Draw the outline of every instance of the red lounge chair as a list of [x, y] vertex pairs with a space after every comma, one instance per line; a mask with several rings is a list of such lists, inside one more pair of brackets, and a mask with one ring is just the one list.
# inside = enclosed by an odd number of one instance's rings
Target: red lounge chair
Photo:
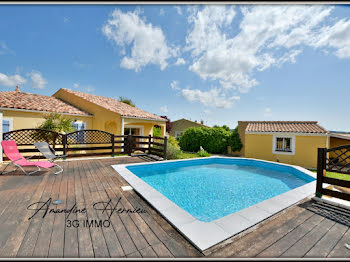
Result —
[[[40, 168], [50, 168], [54, 166], [58, 167], [60, 170], [53, 174], [55, 174], [55, 175], [62, 172], [63, 170], [62, 168], [55, 164], [51, 162], [47, 161], [29, 161], [27, 160], [31, 157], [26, 158], [22, 156], [19, 152], [15, 141], [11, 140], [6, 140], [1, 142], [2, 147], [5, 154], [9, 159], [11, 161], [4, 169], [0, 174], [4, 174], [15, 171], [19, 168], [27, 175], [30, 175], [39, 171], [40, 171]], [[22, 168], [26, 166], [36, 166], [37, 170], [28, 173]], [[17, 167], [16, 168], [16, 169], [8, 171], [5, 172], [6, 168], [12, 164]]]

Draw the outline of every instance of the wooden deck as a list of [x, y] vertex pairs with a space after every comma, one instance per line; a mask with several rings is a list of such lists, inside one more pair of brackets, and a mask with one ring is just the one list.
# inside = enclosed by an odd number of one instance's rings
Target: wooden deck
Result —
[[[332, 211], [322, 212], [322, 206], [311, 210], [314, 204], [311, 200], [290, 208], [249, 231], [232, 238], [203, 254], [194, 247], [134, 191], [122, 191], [120, 186], [129, 185], [110, 166], [114, 164], [141, 162], [146, 161], [139, 157], [119, 157], [117, 158], [69, 161], [61, 162], [64, 172], [56, 176], [47, 172], [28, 177], [19, 173], [0, 176], [0, 257], [51, 257], [55, 258], [70, 257], [94, 257], [98, 258], [111, 257], [204, 257], [346, 257], [350, 257], [350, 251], [344, 247], [344, 243], [350, 242], [349, 215], [345, 210], [342, 215], [329, 215]], [[94, 203], [111, 199], [115, 205], [121, 196], [118, 208], [133, 209], [137, 208], [144, 209], [147, 213], [114, 213], [111, 217], [110, 227], [89, 227], [83, 224], [87, 220], [107, 220], [107, 213], [93, 208]], [[43, 218], [44, 211], [41, 211], [28, 221], [35, 211], [26, 209], [31, 203], [46, 202], [50, 197], [54, 200], [60, 199], [64, 203], [57, 206], [52, 204], [50, 208], [68, 209], [76, 205], [77, 209], [87, 208], [87, 212], [71, 213], [66, 221], [66, 215], [62, 213], [49, 213]], [[79, 220], [79, 227], [68, 227], [68, 221]]]

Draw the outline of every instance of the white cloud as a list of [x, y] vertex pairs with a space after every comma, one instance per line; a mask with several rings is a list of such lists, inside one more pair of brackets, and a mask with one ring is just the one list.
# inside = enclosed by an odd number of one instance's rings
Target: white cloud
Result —
[[160, 111], [163, 113], [168, 113], [168, 108], [165, 104], [165, 106], [160, 107]]
[[159, 65], [161, 70], [164, 70], [168, 64], [168, 59], [177, 55], [178, 49], [174, 47], [169, 47], [165, 37], [161, 28], [154, 26], [150, 23], [146, 23], [145, 19], [140, 18], [138, 11], [123, 13], [120, 9], [115, 9], [105, 25], [103, 26], [102, 31], [106, 37], [118, 46], [122, 47], [122, 53], [126, 54], [126, 47], [131, 45], [131, 51], [129, 55], [124, 56], [120, 64], [123, 68], [135, 70], [136, 72], [141, 70], [145, 66], [149, 64]]
[[315, 47], [329, 47], [335, 49], [335, 55], [340, 58], [350, 58], [350, 20], [342, 19], [336, 23], [332, 26], [328, 26], [323, 29], [320, 33], [318, 38], [314, 39], [312, 45]]
[[34, 70], [29, 74], [28, 74], [30, 77], [32, 82], [31, 87], [35, 89], [44, 89], [46, 84], [48, 83], [47, 81], [42, 75], [39, 71], [34, 71]]
[[69, 18], [65, 17], [64, 16], [63, 21], [64, 23], [68, 23], [69, 22]]
[[177, 11], [178, 15], [182, 15], [182, 13], [183, 15], [182, 10], [180, 6], [174, 6], [174, 7], [176, 10]]
[[178, 58], [175, 64], [176, 65], [182, 65], [186, 64], [186, 61], [182, 58]]
[[325, 27], [324, 24], [333, 9], [333, 6], [321, 5], [280, 5], [260, 6], [245, 6], [241, 8], [242, 14], [242, 19], [238, 25], [237, 30], [233, 22], [236, 12], [233, 6], [206, 6], [201, 9], [193, 9], [192, 15], [188, 18], [191, 28], [186, 38], [186, 46], [185, 50], [190, 51], [194, 59], [189, 69], [199, 75], [203, 80], [218, 81], [227, 93], [231, 90], [243, 93], [247, 92], [253, 87], [259, 84], [258, 80], [253, 76], [256, 72], [265, 70], [273, 66], [279, 67], [286, 63], [296, 63], [297, 56], [302, 53], [305, 46], [334, 48], [337, 56], [342, 58], [350, 57], [350, 20], [343, 19], [332, 26]]
[[198, 89], [182, 89], [181, 92], [182, 96], [187, 100], [193, 102], [199, 102], [204, 105], [216, 108], [227, 108], [225, 109], [231, 108], [235, 101], [239, 100], [241, 98], [237, 96], [226, 97], [226, 95], [221, 92], [218, 88], [215, 88], [208, 91], [202, 91]]
[[268, 117], [272, 116], [272, 112], [270, 108], [265, 108], [264, 113], [264, 117]]
[[18, 74], [12, 75], [7, 75], [0, 73], [0, 85], [5, 86], [14, 87], [18, 84], [20, 85], [26, 83], [27, 81], [27, 80]]
[[179, 82], [176, 80], [175, 80], [170, 83], [170, 87], [174, 90], [180, 90], [179, 86]]
[[79, 88], [79, 84], [78, 83], [74, 83], [73, 86], [74, 89], [78, 89]]

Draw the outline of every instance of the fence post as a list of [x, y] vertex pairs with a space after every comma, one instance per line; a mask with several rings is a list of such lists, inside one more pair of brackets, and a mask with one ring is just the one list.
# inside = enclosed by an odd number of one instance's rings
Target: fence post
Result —
[[167, 136], [165, 136], [164, 139], [164, 147], [163, 156], [164, 160], [168, 159], [166, 158], [167, 148]]
[[318, 148], [317, 168], [317, 172], [316, 191], [316, 196], [321, 198], [322, 196], [322, 188], [324, 175], [324, 171], [326, 167], [326, 148]]
[[132, 150], [132, 136], [129, 134], [127, 138], [127, 152], [129, 156], [131, 156]]
[[66, 160], [67, 150], [67, 134], [62, 134], [63, 151], [63, 155], [65, 155], [63, 158], [63, 160]]
[[148, 154], [150, 154], [151, 150], [151, 140], [152, 138], [150, 133], [149, 135], [148, 148]]
[[115, 136], [113, 133], [111, 136], [112, 150], [112, 157], [116, 156], [115, 155]]

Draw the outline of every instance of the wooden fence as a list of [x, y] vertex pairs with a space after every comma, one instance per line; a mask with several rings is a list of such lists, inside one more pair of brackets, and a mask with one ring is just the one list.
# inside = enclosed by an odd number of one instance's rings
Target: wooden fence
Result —
[[345, 191], [350, 192], [350, 190], [345, 190], [337, 191], [325, 188], [323, 188], [323, 184], [326, 183], [335, 186], [341, 187], [346, 189], [350, 189], [350, 181], [333, 178], [326, 176], [326, 171], [332, 172], [349, 175], [350, 179], [350, 145], [346, 145], [328, 149], [326, 148], [318, 148], [317, 176], [316, 196], [321, 197], [322, 195], [326, 195], [350, 201], [350, 194]]
[[[21, 129], [8, 132], [3, 134], [3, 140], [14, 140], [19, 148], [19, 152], [25, 155], [34, 155], [36, 156], [31, 158], [43, 158], [37, 149], [33, 146], [35, 142], [46, 142], [52, 146], [56, 152], [61, 153], [69, 157], [95, 156], [108, 155], [113, 156], [123, 154], [132, 155], [137, 151], [158, 156], [166, 159], [167, 141], [167, 137], [138, 136], [128, 135], [116, 135], [100, 130], [80, 130], [65, 134], [59, 133], [53, 131], [40, 129]], [[4, 161], [9, 159], [4, 154]]]

